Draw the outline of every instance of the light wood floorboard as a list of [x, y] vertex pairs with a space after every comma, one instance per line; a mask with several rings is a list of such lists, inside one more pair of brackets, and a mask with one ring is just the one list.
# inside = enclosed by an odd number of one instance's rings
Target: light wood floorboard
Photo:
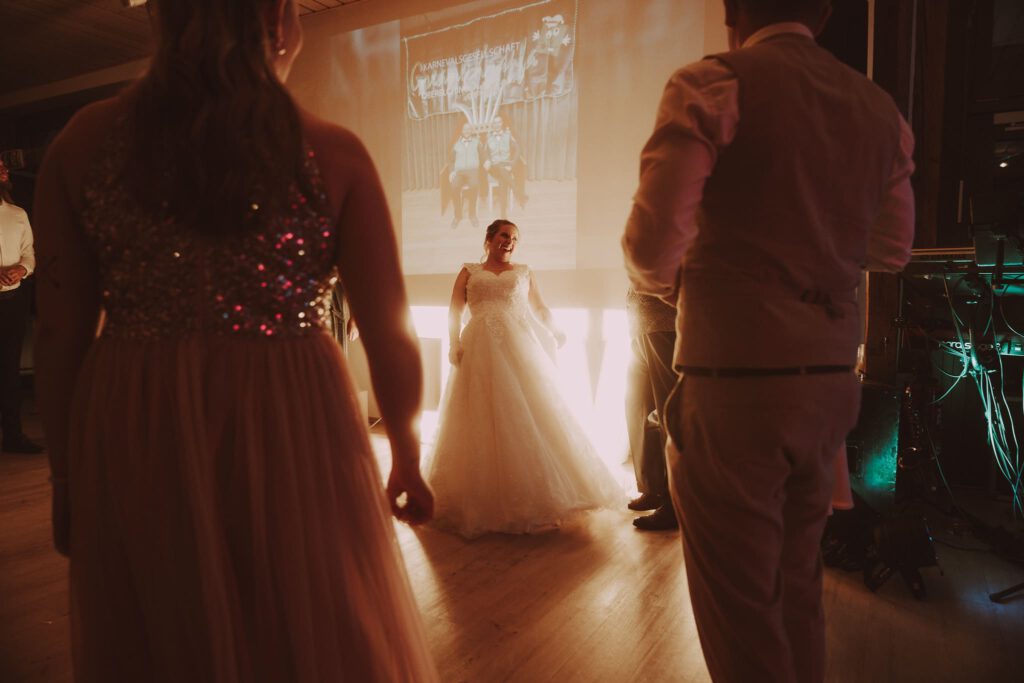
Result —
[[[470, 542], [430, 528], [414, 529], [398, 525], [398, 535], [435, 657], [444, 682], [699, 682], [708, 680], [689, 604], [678, 533], [639, 533], [630, 526], [631, 515], [626, 510], [594, 513], [561, 530], [530, 536], [488, 536]], [[989, 602], [988, 594], [1024, 580], [1024, 570], [987, 553], [938, 547], [944, 577], [934, 568], [923, 570], [928, 591], [926, 600], [915, 600], [897, 575], [874, 594], [865, 588], [859, 574], [827, 570], [824, 596], [828, 625], [828, 681], [837, 682], [1024, 681], [1024, 594], [1004, 606]], [[0, 682], [36, 683], [70, 681], [66, 561], [51, 550], [49, 539], [49, 502], [45, 456], [0, 455]], [[388, 458], [381, 438], [375, 437], [384, 464]], [[968, 537], [963, 545], [979, 544]]]

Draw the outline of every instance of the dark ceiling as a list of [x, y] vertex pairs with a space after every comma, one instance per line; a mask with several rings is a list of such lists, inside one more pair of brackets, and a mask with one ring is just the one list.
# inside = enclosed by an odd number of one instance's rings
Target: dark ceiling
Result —
[[[149, 18], [144, 7], [126, 8], [123, 0], [0, 0], [0, 95], [51, 83], [141, 59], [148, 55], [150, 44]], [[365, 0], [297, 0], [302, 14], [323, 11]]]

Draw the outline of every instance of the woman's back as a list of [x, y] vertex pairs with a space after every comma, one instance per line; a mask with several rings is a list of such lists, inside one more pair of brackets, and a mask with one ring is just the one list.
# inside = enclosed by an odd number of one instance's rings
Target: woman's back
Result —
[[[103, 333], [122, 337], [163, 338], [198, 333], [265, 337], [301, 335], [324, 330], [329, 313], [330, 291], [336, 279], [337, 248], [336, 227], [312, 149], [307, 150], [304, 182], [313, 192], [303, 192], [298, 182], [292, 184], [282, 210], [245, 231], [227, 230], [211, 235], [179, 223], [171, 213], [158, 213], [142, 208], [123, 183], [125, 152], [124, 125], [117, 125], [104, 144], [83, 189], [82, 228], [95, 250], [106, 320]], [[148, 182], [160, 183], [159, 171]], [[262, 209], [254, 200], [253, 214]]]
[[[55, 483], [55, 537], [71, 558], [72, 640], [76, 680], [300, 680], [431, 681], [436, 677], [395, 540], [381, 479], [340, 348], [324, 330], [328, 293], [339, 270], [346, 274], [352, 304], [378, 373], [382, 356], [390, 357], [419, 396], [416, 344], [406, 330], [404, 297], [390, 222], [372, 163], [354, 135], [306, 116], [301, 130], [308, 146], [304, 167], [277, 210], [244, 229], [208, 230], [177, 218], [188, 213], [168, 201], [153, 211], [123, 182], [133, 92], [82, 110], [49, 149], [37, 196], [41, 254], [47, 261], [40, 288], [39, 372]], [[405, 436], [416, 405], [399, 397], [408, 387], [384, 384], [396, 456], [389, 496], [410, 490], [410, 500], [425, 501], [406, 484], [416, 485], [418, 452]], [[138, 180], [150, 190], [161, 191], [161, 168]], [[100, 337], [93, 338], [99, 310], [107, 315]]]

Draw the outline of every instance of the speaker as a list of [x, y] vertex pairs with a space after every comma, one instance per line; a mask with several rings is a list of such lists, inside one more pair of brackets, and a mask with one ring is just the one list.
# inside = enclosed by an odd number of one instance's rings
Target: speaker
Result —
[[899, 449], [901, 401], [903, 392], [891, 386], [865, 383], [862, 387], [862, 398], [860, 414], [857, 424], [847, 438], [847, 451], [851, 488], [873, 510], [882, 514], [893, 511], [896, 501], [896, 485]]

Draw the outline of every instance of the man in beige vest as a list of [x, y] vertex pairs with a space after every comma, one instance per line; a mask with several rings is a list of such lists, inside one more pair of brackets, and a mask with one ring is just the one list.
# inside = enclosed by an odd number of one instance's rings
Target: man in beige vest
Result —
[[908, 260], [913, 236], [912, 135], [888, 94], [814, 44], [830, 12], [829, 0], [724, 0], [732, 50], [680, 69], [668, 81], [654, 131], [641, 156], [641, 182], [623, 241], [628, 271], [636, 289], [677, 301], [677, 344], [673, 361], [682, 377], [665, 409], [671, 494], [680, 520], [691, 600], [707, 665], [714, 681], [823, 681], [826, 671], [819, 546], [831, 496], [835, 458], [859, 410], [860, 388], [853, 369], [859, 337], [856, 289], [863, 268], [898, 272]]

